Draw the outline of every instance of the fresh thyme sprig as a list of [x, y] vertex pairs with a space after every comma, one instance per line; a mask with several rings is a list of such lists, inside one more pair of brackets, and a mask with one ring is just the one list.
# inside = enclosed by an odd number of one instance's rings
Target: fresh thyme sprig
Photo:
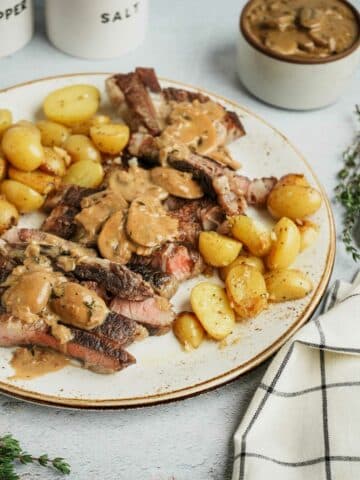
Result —
[[59, 458], [50, 459], [47, 454], [44, 454], [39, 457], [34, 457], [26, 452], [23, 451], [18, 440], [14, 439], [12, 435], [8, 434], [0, 438], [0, 480], [17, 480], [21, 477], [15, 472], [16, 462], [24, 465], [32, 463], [37, 463], [44, 467], [49, 467], [51, 466], [60, 473], [66, 475], [70, 473], [70, 467], [63, 458], [57, 457]]
[[[360, 261], [360, 248], [359, 244], [354, 237], [354, 231], [360, 220], [360, 128], [357, 133], [353, 144], [343, 153], [344, 165], [343, 169], [338, 173], [339, 183], [336, 188], [336, 198], [343, 206], [345, 210], [344, 222], [342, 234], [342, 239], [345, 245], [346, 251], [350, 253], [355, 261]], [[358, 121], [360, 122], [360, 105], [356, 105], [356, 112]]]

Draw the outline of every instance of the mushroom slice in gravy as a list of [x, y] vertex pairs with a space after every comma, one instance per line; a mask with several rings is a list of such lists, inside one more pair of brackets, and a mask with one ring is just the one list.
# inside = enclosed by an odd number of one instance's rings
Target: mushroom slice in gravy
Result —
[[75, 220], [80, 224], [82, 231], [80, 234], [81, 240], [85, 240], [92, 241], [96, 240], [96, 236], [104, 223], [112, 214], [119, 210], [127, 209], [128, 205], [125, 199], [120, 194], [110, 190], [105, 190], [83, 199], [81, 206], [84, 208], [75, 216]]
[[73, 282], [67, 282], [57, 286], [54, 290], [55, 297], [51, 302], [51, 308], [60, 318], [62, 322], [87, 330], [90, 330], [102, 324], [105, 320], [109, 312], [105, 303], [95, 292], [90, 290], [83, 286]]
[[170, 216], [167, 212], [159, 199], [155, 197], [147, 195], [143, 195], [135, 199], [132, 203], [129, 209], [127, 222], [126, 226], [129, 237], [135, 242], [146, 247], [153, 247], [158, 246], [165, 242], [174, 240], [178, 235], [178, 220]]
[[33, 321], [37, 319], [37, 315], [46, 307], [51, 294], [53, 282], [53, 275], [48, 272], [39, 270], [39, 271], [25, 273], [19, 277], [15, 283], [6, 290], [2, 297], [2, 303], [8, 312], [12, 313], [25, 321]]
[[180, 198], [193, 199], [201, 198], [204, 194], [204, 193], [199, 184], [192, 179], [192, 173], [182, 172], [171, 168], [161, 167], [157, 167], [151, 170], [151, 180], [157, 185], [161, 187], [169, 193]]
[[121, 195], [126, 201], [130, 202], [140, 195], [141, 195], [150, 190], [152, 194], [164, 200], [168, 195], [166, 191], [161, 188], [156, 186], [151, 182], [150, 173], [149, 171], [134, 165], [130, 165], [128, 170], [118, 169], [113, 169], [109, 174], [107, 180], [108, 188], [115, 193]]

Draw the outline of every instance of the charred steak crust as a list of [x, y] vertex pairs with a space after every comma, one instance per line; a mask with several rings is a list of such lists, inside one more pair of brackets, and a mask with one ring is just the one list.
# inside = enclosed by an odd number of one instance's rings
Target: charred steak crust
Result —
[[135, 71], [136, 75], [137, 74], [144, 86], [154, 93], [161, 93], [162, 90], [157, 78], [155, 71], [153, 68], [140, 67], [137, 67]]
[[90, 331], [94, 334], [101, 337], [105, 337], [114, 341], [118, 345], [124, 347], [130, 345], [135, 339], [137, 335], [137, 323], [133, 320], [121, 315], [114, 312], [110, 312], [107, 317], [103, 324], [96, 328]]
[[75, 216], [78, 214], [79, 210], [77, 207], [73, 207], [66, 205], [59, 205], [53, 209], [49, 216], [45, 219], [41, 227], [43, 231], [56, 235], [65, 239], [70, 239], [76, 234], [77, 226], [75, 220]]
[[140, 275], [147, 282], [151, 285], [156, 293], [167, 298], [169, 298], [174, 294], [178, 287], [178, 283], [175, 278], [159, 269], [154, 268], [150, 265], [142, 264], [136, 260], [136, 257], [141, 259], [146, 257], [136, 256], [134, 254], [130, 262], [127, 266], [134, 272]]
[[182, 89], [171, 87], [167, 87], [162, 90], [164, 96], [167, 101], [184, 102], [192, 102], [197, 99], [201, 103], [205, 103], [210, 100], [210, 97], [205, 95], [200, 92], [194, 92]]
[[81, 263], [76, 265], [75, 269], [70, 273], [80, 280], [91, 280], [96, 282], [105, 288], [105, 290], [113, 296], [117, 296], [129, 300], [136, 301], [140, 301], [148, 297], [152, 297], [154, 293], [150, 285], [145, 282], [141, 276], [130, 270], [126, 267], [118, 264], [111, 263], [109, 269], [102, 268], [97, 263], [91, 264], [92, 263], [82, 264]]
[[116, 83], [121, 90], [125, 98], [127, 104], [132, 114], [132, 117], [139, 126], [143, 125], [152, 135], [158, 135], [161, 130], [157, 118], [155, 109], [148, 92], [141, 80], [140, 76], [133, 72], [126, 74], [118, 74], [114, 76]]

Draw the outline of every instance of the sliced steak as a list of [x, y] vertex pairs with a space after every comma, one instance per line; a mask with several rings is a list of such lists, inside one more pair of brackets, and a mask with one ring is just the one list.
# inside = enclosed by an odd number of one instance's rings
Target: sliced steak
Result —
[[133, 320], [126, 317], [115, 312], [110, 312], [104, 322], [104, 323], [94, 329], [91, 330], [91, 333], [103, 338], [107, 338], [112, 340], [119, 346], [125, 347], [129, 345], [134, 342], [137, 336], [138, 331], [137, 327], [137, 323]]
[[[176, 278], [163, 271], [158, 268], [154, 268], [149, 264], [147, 264], [147, 260], [150, 257], [147, 257], [137, 255], [133, 255], [133, 256], [130, 262], [127, 266], [129, 269], [138, 274], [147, 282], [151, 285], [155, 292], [159, 295], [166, 298], [171, 298], [178, 289], [179, 283]], [[144, 264], [140, 260], [138, 263], [135, 259], [133, 262], [133, 257], [140, 259], [144, 259]]]
[[99, 189], [87, 188], [82, 187], [74, 185], [64, 185], [59, 188], [49, 193], [44, 204], [43, 209], [46, 211], [50, 211], [60, 204], [69, 206], [80, 209], [82, 199], [99, 191]]
[[79, 210], [78, 208], [66, 205], [59, 205], [53, 209], [49, 215], [42, 224], [41, 229], [46, 232], [56, 235], [65, 239], [69, 239], [73, 237], [76, 233], [77, 227], [75, 220], [75, 216], [78, 214]]
[[170, 330], [175, 315], [171, 308], [170, 303], [163, 297], [156, 296], [139, 302], [133, 302], [119, 298], [114, 298], [110, 305], [110, 309], [120, 314], [133, 319], [145, 326], [150, 335], [160, 335], [165, 333]]
[[154, 292], [150, 284], [145, 281], [142, 277], [125, 266], [114, 263], [104, 259], [84, 257], [77, 260], [75, 268], [71, 272], [67, 272], [67, 275], [71, 275], [81, 281], [94, 281], [104, 288], [111, 297], [115, 296], [124, 299], [137, 302], [153, 296]]
[[50, 332], [50, 328], [45, 322], [41, 321], [31, 324], [25, 323], [9, 314], [2, 314], [0, 317], [0, 345], [5, 347], [34, 345], [51, 348], [83, 362], [85, 367], [94, 370], [99, 373], [112, 373], [120, 370], [134, 363], [135, 359], [132, 355], [107, 338], [98, 336], [91, 332], [80, 330], [75, 328], [71, 328], [71, 332], [73, 336], [72, 340], [65, 344], [61, 344]]
[[48, 254], [53, 256], [57, 254], [59, 255], [68, 254], [76, 257], [80, 257], [84, 256], [89, 257], [96, 257], [96, 251], [89, 248], [86, 248], [76, 243], [42, 231], [37, 229], [19, 228], [14, 227], [6, 232], [2, 237], [7, 242], [12, 245], [21, 245], [25, 247], [31, 243], [36, 244], [44, 248], [48, 247]]
[[[187, 90], [169, 87], [162, 90], [164, 96], [167, 101], [184, 102], [192, 102], [196, 100], [201, 103], [205, 103], [209, 101], [212, 101], [210, 97], [199, 92], [187, 91]], [[226, 138], [225, 143], [227, 144], [232, 142], [246, 134], [245, 130], [238, 116], [235, 112], [230, 111], [226, 111], [226, 114], [224, 118], [221, 123], [225, 126], [226, 130]]]

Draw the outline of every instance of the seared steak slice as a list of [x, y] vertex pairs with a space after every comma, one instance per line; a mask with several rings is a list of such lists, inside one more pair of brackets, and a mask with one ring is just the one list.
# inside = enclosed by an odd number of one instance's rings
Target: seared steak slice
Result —
[[47, 197], [43, 207], [45, 211], [49, 211], [53, 209], [60, 204], [70, 206], [79, 209], [81, 208], [81, 203], [82, 199], [99, 191], [99, 189], [87, 188], [82, 187], [75, 185], [64, 185], [49, 193]]
[[118, 107], [119, 112], [129, 123], [132, 130], [136, 131], [144, 127], [151, 134], [156, 135], [160, 133], [161, 128], [157, 118], [156, 112], [149, 93], [146, 87], [147, 85], [143, 83], [142, 79], [145, 75], [134, 72], [124, 74], [118, 74], [108, 79], [106, 85], [109, 96], [113, 104]]
[[102, 325], [91, 330], [91, 334], [92, 333], [100, 337], [108, 338], [112, 340], [119, 346], [125, 347], [133, 343], [137, 336], [138, 331], [137, 327], [137, 323], [133, 320], [123, 316], [114, 312], [110, 312]]
[[148, 257], [133, 255], [140, 259], [145, 259], [144, 265], [140, 262], [133, 261], [133, 257], [127, 267], [134, 272], [140, 275], [145, 281], [149, 283], [157, 294], [163, 297], [168, 298], [172, 297], [177, 290], [179, 285], [178, 281], [170, 275], [157, 268], [154, 268], [150, 265], [146, 264]]
[[162, 91], [161, 87], [159, 83], [154, 69], [152, 68], [140, 67], [135, 68], [135, 72], [140, 79], [140, 80], [143, 84], [150, 92], [155, 93], [161, 93]]
[[[193, 102], [195, 99], [201, 103], [205, 103], [212, 100], [210, 97], [205, 95], [200, 92], [194, 92], [176, 88], [169, 87], [162, 90], [164, 96], [167, 101], [184, 102]], [[230, 111], [226, 111], [226, 114], [222, 122], [226, 128], [226, 139], [225, 143], [227, 144], [232, 142], [246, 134], [245, 130], [238, 116], [235, 112]]]
[[70, 329], [73, 336], [72, 340], [65, 344], [61, 344], [50, 332], [50, 328], [45, 322], [41, 321], [31, 324], [25, 323], [9, 314], [2, 314], [0, 317], [0, 345], [5, 347], [34, 345], [51, 348], [83, 362], [85, 367], [96, 371], [100, 373], [112, 373], [120, 370], [130, 365], [135, 362], [135, 358], [130, 354], [112, 341], [104, 337], [100, 337], [88, 331], [85, 331], [74, 328]]
[[2, 237], [7, 242], [11, 245], [21, 245], [25, 248], [29, 243], [33, 243], [45, 248], [49, 256], [52, 256], [68, 254], [76, 257], [80, 257], [84, 256], [89, 257], [96, 257], [96, 252], [89, 248], [82, 247], [81, 245], [37, 229], [19, 228], [14, 227], [6, 232]]
[[154, 292], [151, 286], [142, 277], [125, 266], [114, 263], [104, 259], [85, 257], [79, 259], [76, 263], [75, 269], [66, 274], [71, 275], [82, 281], [95, 281], [101, 286], [113, 297], [115, 296], [124, 299], [137, 302], [153, 296]]
[[193, 277], [199, 274], [203, 271], [205, 265], [199, 252], [192, 245], [188, 245], [173, 243], [168, 243], [154, 252], [151, 256], [146, 257], [133, 255], [128, 266], [133, 270], [140, 272], [147, 269], [150, 272], [163, 272], [175, 280], [174, 284]]
[[16, 266], [17, 264], [15, 261], [7, 256], [0, 253], [0, 283], [4, 282], [8, 276]]
[[75, 217], [79, 211], [78, 208], [65, 205], [59, 205], [53, 209], [48, 217], [46, 218], [41, 227], [43, 231], [59, 236], [65, 239], [70, 239], [76, 234], [77, 226], [75, 221]]
[[171, 308], [170, 303], [163, 297], [156, 296], [137, 302], [132, 302], [118, 297], [113, 299], [110, 305], [110, 309], [120, 314], [133, 319], [145, 326], [150, 335], [160, 335], [165, 333], [170, 330], [175, 315]]

